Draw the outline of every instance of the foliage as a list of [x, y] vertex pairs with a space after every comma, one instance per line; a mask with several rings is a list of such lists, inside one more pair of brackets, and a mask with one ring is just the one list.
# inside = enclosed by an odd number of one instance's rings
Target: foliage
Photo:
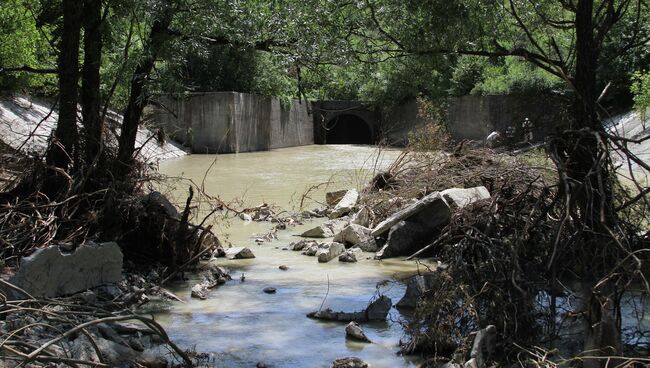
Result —
[[642, 115], [644, 120], [648, 109], [650, 109], [650, 72], [645, 72], [634, 72], [632, 79], [632, 84], [630, 88], [631, 91], [634, 95], [634, 101], [635, 107]]
[[442, 99], [436, 101], [422, 97], [418, 97], [416, 101], [418, 109], [418, 118], [424, 123], [408, 134], [408, 147], [410, 151], [430, 152], [447, 149], [451, 142], [451, 137], [446, 127], [447, 105]]
[[[0, 71], [4, 69], [25, 67], [42, 68], [53, 68], [55, 64], [52, 57], [54, 52], [48, 42], [53, 37], [50, 27], [45, 26], [41, 27], [37, 26], [36, 15], [33, 9], [39, 2], [37, 1], [5, 0], [0, 8]], [[0, 91], [28, 89], [32, 91], [53, 93], [53, 88], [54, 79], [53, 75], [39, 74], [25, 72], [7, 73], [0, 72]]]

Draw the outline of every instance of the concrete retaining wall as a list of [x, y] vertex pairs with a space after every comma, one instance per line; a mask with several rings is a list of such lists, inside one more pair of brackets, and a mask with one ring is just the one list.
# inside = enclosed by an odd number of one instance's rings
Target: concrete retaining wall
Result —
[[[564, 112], [568, 102], [557, 97], [544, 96], [508, 95], [506, 96], [468, 96], [448, 98], [446, 102], [448, 106], [447, 119], [448, 126], [451, 136], [456, 140], [468, 139], [482, 141], [494, 130], [504, 132], [508, 126], [512, 125], [516, 127], [517, 138], [523, 138], [523, 132], [520, 124], [528, 117], [533, 123], [533, 135], [535, 140], [541, 140], [561, 123], [566, 122], [567, 116]], [[400, 145], [406, 143], [408, 139], [408, 132], [425, 123], [418, 115], [418, 108], [415, 100], [411, 100], [389, 109], [383, 113], [381, 124], [382, 137], [391, 144]]]
[[[256, 151], [326, 142], [327, 124], [343, 116], [352, 116], [365, 122], [371, 130], [371, 142], [383, 141], [391, 145], [405, 145], [408, 140], [408, 133], [425, 123], [418, 115], [418, 107], [414, 99], [380, 112], [372, 106], [356, 101], [319, 101], [310, 103], [295, 101], [287, 108], [283, 108], [279, 100], [268, 97], [234, 92], [215, 92], [180, 96], [162, 96], [157, 99], [165, 107], [156, 109], [155, 119], [173, 138], [191, 148], [193, 153], [231, 153]], [[448, 106], [448, 125], [452, 137], [457, 140], [467, 139], [483, 141], [491, 131], [505, 131], [510, 124], [517, 128], [517, 138], [523, 138], [521, 124], [527, 116], [533, 123], [534, 140], [540, 140], [568, 117], [562, 113], [567, 102], [558, 98], [546, 96], [514, 96], [469, 96], [449, 98], [446, 102]]]
[[484, 140], [491, 131], [504, 132], [508, 126], [515, 126], [517, 138], [523, 138], [523, 132], [520, 124], [528, 117], [533, 124], [533, 135], [535, 140], [541, 140], [549, 133], [554, 131], [562, 122], [567, 120], [568, 116], [564, 112], [568, 102], [557, 97], [537, 95], [508, 95], [504, 96], [467, 96], [450, 98], [448, 106], [448, 124], [452, 138], [459, 139]]
[[263, 96], [232, 92], [215, 92], [177, 96], [161, 96], [157, 98], [161, 106], [155, 109], [154, 118], [157, 125], [164, 127], [171, 137], [189, 147], [195, 153], [234, 153], [267, 150], [277, 148], [313, 144], [313, 127], [312, 118], [308, 114], [306, 103], [293, 102], [289, 108], [283, 108], [279, 100]]
[[289, 108], [283, 108], [279, 100], [273, 99], [271, 102], [271, 130], [270, 135], [271, 145], [271, 149], [306, 145], [314, 143], [314, 137], [313, 120], [308, 111], [308, 102], [294, 100]]

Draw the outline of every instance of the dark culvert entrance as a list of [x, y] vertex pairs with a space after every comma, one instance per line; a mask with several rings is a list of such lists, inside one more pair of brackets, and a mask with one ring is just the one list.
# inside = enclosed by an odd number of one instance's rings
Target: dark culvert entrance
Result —
[[368, 124], [361, 118], [355, 115], [349, 114], [343, 114], [332, 119], [327, 123], [326, 130], [326, 138], [325, 143], [330, 144], [373, 144], [372, 130]]

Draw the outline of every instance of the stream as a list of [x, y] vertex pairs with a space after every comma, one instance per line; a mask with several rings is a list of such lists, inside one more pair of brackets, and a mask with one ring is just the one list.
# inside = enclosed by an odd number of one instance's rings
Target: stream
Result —
[[[306, 314], [321, 307], [347, 311], [363, 310], [379, 290], [392, 299], [394, 305], [404, 293], [405, 287], [399, 280], [417, 272], [417, 264], [399, 259], [375, 261], [369, 252], [358, 263], [346, 264], [336, 260], [320, 265], [314, 257], [307, 257], [297, 252], [283, 250], [290, 242], [300, 240], [296, 235], [325, 221], [319, 218], [278, 233], [278, 239], [257, 245], [253, 240], [253, 234], [267, 232], [273, 225], [267, 222], [257, 223], [219, 215], [214, 219], [215, 231], [225, 245], [250, 247], [257, 258], [246, 260], [218, 259], [217, 264], [230, 271], [233, 280], [213, 290], [205, 301], [190, 298], [190, 287], [195, 280], [176, 284], [171, 290], [188, 302], [168, 304], [151, 311], [178, 344], [211, 354], [218, 367], [255, 367], [259, 362], [271, 367], [329, 367], [337, 357], [357, 356], [374, 367], [414, 367], [419, 360], [397, 355], [399, 339], [404, 335], [399, 321], [406, 317], [393, 308], [387, 322], [361, 324], [373, 344], [345, 341], [345, 323], [331, 323], [308, 319]], [[288, 210], [298, 210], [304, 192], [313, 185], [328, 182], [315, 190], [304, 201], [304, 210], [319, 207], [327, 191], [351, 188], [361, 189], [378, 169], [385, 168], [400, 154], [398, 150], [379, 150], [373, 147], [342, 145], [314, 145], [261, 152], [225, 155], [194, 155], [161, 163], [160, 171], [167, 175], [189, 179], [204, 186], [206, 192], [220, 197], [224, 202], [237, 201], [239, 206], [253, 206], [263, 203], [275, 204]], [[188, 184], [178, 180], [176, 187], [168, 188], [178, 203], [183, 203]], [[266, 294], [262, 291], [267, 285], [278, 289], [276, 294]], [[289, 267], [286, 271], [278, 269], [281, 264]], [[377, 283], [389, 280], [378, 288]], [[239, 280], [243, 273], [245, 281]]]

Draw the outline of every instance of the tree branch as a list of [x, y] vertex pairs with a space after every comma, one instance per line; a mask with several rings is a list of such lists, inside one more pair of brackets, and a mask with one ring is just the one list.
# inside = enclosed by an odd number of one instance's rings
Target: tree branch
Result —
[[0, 67], [0, 74], [5, 73], [25, 72], [39, 74], [55, 74], [58, 72], [57, 69], [43, 68], [35, 68], [30, 66], [24, 65], [25, 66], [17, 67], [12, 67], [8, 68]]

